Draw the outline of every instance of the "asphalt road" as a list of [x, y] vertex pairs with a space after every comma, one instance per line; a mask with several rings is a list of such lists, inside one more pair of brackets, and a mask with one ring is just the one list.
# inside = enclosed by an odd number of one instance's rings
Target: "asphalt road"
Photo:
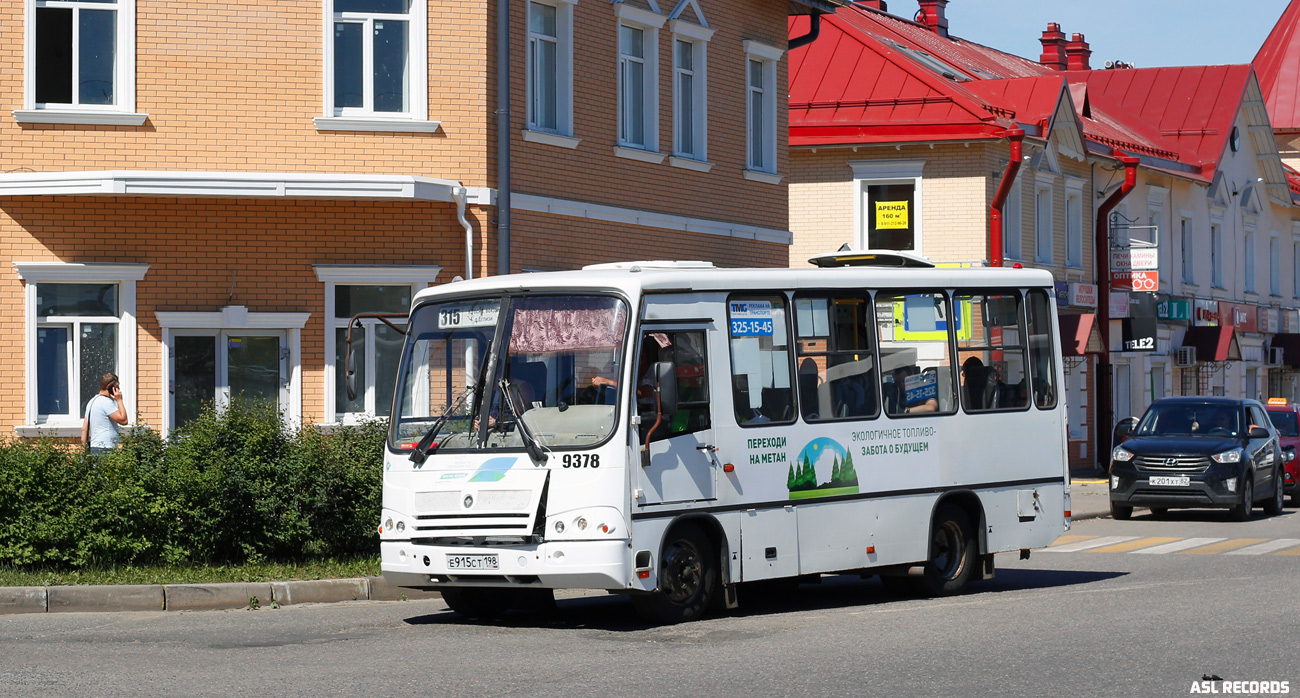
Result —
[[1216, 512], [1189, 512], [1155, 520], [1142, 509], [1127, 523], [1103, 519], [1079, 522], [1054, 552], [1036, 552], [1028, 562], [1000, 557], [997, 579], [973, 585], [966, 595], [934, 601], [893, 597], [875, 580], [836, 578], [773, 598], [750, 599], [730, 615], [679, 626], [649, 628], [637, 622], [624, 599], [601, 595], [561, 599], [558, 614], [518, 613], [492, 625], [462, 622], [438, 600], [354, 603], [197, 613], [45, 614], [0, 617], [0, 696], [225, 696], [420, 695], [443, 696], [710, 696], [714, 695], [977, 696], [1185, 696], [1204, 674], [1235, 680], [1288, 682], [1290, 693], [1300, 692], [1300, 605], [1296, 601], [1300, 553], [1300, 512], [1289, 509], [1284, 516], [1235, 524]]

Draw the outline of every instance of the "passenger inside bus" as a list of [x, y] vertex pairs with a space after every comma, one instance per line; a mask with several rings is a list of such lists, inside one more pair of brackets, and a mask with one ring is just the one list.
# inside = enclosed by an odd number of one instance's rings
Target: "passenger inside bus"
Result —
[[986, 410], [996, 405], [998, 392], [996, 383], [989, 381], [988, 371], [983, 362], [977, 356], [971, 356], [962, 363], [962, 385], [963, 397], [968, 410]]
[[907, 382], [909, 376], [923, 376], [922, 380], [916, 382], [921, 385], [937, 385], [937, 371], [929, 368], [923, 373], [917, 365], [897, 367], [890, 374], [890, 382], [886, 384], [886, 412], [892, 416], [903, 414], [930, 413], [938, 411], [939, 406], [936, 397], [928, 396], [922, 399], [908, 400], [907, 395]]

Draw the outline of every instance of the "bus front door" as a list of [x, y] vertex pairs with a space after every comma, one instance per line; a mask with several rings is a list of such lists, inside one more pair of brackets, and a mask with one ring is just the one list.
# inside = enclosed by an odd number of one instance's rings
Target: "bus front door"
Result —
[[642, 333], [638, 358], [639, 366], [649, 366], [665, 360], [673, 364], [678, 386], [678, 407], [675, 413], [659, 415], [659, 424], [655, 427], [656, 417], [652, 391], [647, 384], [639, 386], [638, 409], [641, 420], [640, 430], [641, 444], [647, 445], [648, 459], [642, 458], [641, 486], [648, 504], [715, 500], [716, 463], [713, 432], [709, 414], [708, 339], [711, 330], [704, 326], [651, 326]]

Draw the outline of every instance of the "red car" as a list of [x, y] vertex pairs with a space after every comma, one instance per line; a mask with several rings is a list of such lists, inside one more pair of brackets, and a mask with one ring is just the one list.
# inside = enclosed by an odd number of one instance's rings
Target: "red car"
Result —
[[1297, 455], [1300, 450], [1300, 405], [1288, 403], [1283, 398], [1270, 398], [1266, 407], [1268, 416], [1280, 433], [1280, 444], [1284, 452], [1285, 480], [1285, 492], [1290, 495], [1290, 503], [1292, 507], [1300, 507], [1300, 491], [1296, 488], [1300, 480], [1300, 459]]

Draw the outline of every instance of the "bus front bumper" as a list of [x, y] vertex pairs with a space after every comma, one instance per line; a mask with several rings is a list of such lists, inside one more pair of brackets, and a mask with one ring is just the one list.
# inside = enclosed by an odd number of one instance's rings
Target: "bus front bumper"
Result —
[[381, 570], [385, 579], [396, 586], [435, 590], [441, 587], [514, 587], [608, 589], [628, 589], [631, 579], [631, 563], [627, 540], [549, 542], [535, 545], [491, 546], [443, 546], [417, 545], [407, 541], [381, 541]]

